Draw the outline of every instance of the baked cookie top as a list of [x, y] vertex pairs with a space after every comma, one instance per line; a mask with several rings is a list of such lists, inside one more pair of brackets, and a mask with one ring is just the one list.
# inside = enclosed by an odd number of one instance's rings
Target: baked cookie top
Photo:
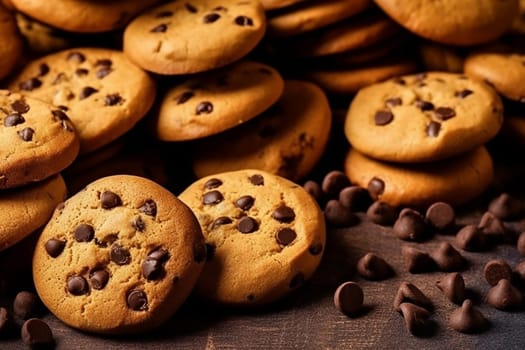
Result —
[[266, 27], [266, 19], [264, 9], [258, 0], [201, 0], [197, 1], [172, 1], [168, 3], [151, 9], [136, 17], [125, 29], [123, 41], [124, 52], [137, 64], [147, 70], [161, 74], [184, 74], [204, 71], [223, 66], [233, 62], [243, 57], [255, 47], [263, 37]]
[[265, 64], [252, 61], [239, 61], [220, 69], [191, 76], [183, 82], [169, 88], [161, 100], [158, 115], [154, 122], [156, 135], [159, 139], [169, 141], [177, 141], [195, 139], [215, 134], [238, 125], [258, 115], [275, 103], [283, 93], [284, 85], [283, 79], [277, 70]]
[[23, 50], [23, 40], [18, 28], [16, 20], [13, 13], [7, 9], [0, 3], [0, 79], [4, 78], [11, 73], [13, 69], [19, 61], [22, 56]]
[[102, 178], [91, 183], [83, 190], [72, 196], [57, 208], [38, 239], [33, 258], [33, 277], [36, 289], [42, 301], [54, 315], [68, 325], [85, 331], [99, 333], [122, 333], [141, 332], [154, 328], [173, 315], [191, 291], [204, 265], [206, 250], [199, 224], [191, 210], [167, 190], [154, 182], [141, 177], [126, 175], [116, 175]]
[[512, 24], [514, 19], [518, 13], [519, 5], [519, 0], [503, 0], [499, 1], [487, 0], [444, 1], [424, 0], [415, 0], [411, 1], [399, 0], [374, 0], [377, 5], [387, 14], [398, 23], [413, 33], [428, 39], [446, 44], [459, 45], [475, 45], [495, 39], [505, 32]]
[[[0, 226], [0, 251], [1, 251], [13, 245], [32, 233], [45, 224], [46, 224], [56, 206], [66, 198], [66, 186], [63, 179], [60, 175], [56, 175], [37, 183], [11, 190], [6, 190], [0, 191], [0, 211], [4, 216], [3, 222]], [[7, 213], [16, 213], [16, 215], [10, 215]]]
[[134, 64], [120, 51], [102, 48], [75, 48], [54, 53], [31, 61], [9, 82], [9, 89], [19, 91], [25, 95], [43, 100], [67, 111], [80, 137], [81, 146], [80, 153], [89, 153], [111, 142], [132, 128], [147, 112], [153, 103], [156, 93], [156, 86], [149, 74]]
[[240, 170], [216, 174], [197, 180], [181, 193], [179, 198], [193, 210], [200, 222], [209, 252], [205, 267], [196, 287], [196, 291], [200, 296], [221, 303], [240, 305], [258, 305], [270, 303], [287, 294], [298, 287], [314, 273], [323, 255], [326, 237], [324, 217], [315, 200], [301, 186], [281, 177], [259, 170]]
[[438, 160], [464, 152], [483, 144], [495, 136], [501, 127], [503, 119], [503, 108], [501, 99], [495, 90], [487, 84], [460, 74], [437, 72], [429, 72], [398, 77], [368, 86], [360, 90], [350, 104], [344, 126], [345, 135], [353, 147], [366, 155], [381, 160], [397, 162], [421, 162]]
[[40, 100], [28, 97], [6, 90], [0, 90], [0, 160], [0, 189], [10, 188], [42, 180], [50, 176], [58, 173], [71, 164], [78, 154], [79, 146], [79, 139], [72, 124], [64, 111]]

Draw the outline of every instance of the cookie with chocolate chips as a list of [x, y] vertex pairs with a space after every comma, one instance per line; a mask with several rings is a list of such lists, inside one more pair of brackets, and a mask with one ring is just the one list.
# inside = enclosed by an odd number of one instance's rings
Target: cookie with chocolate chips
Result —
[[123, 50], [130, 59], [146, 70], [161, 74], [184, 74], [205, 71], [220, 67], [238, 60], [250, 52], [261, 41], [266, 29], [266, 19], [263, 7], [257, 0], [201, 0], [197, 1], [174, 1], [152, 8], [135, 18], [125, 29], [123, 40]]
[[216, 173], [251, 168], [260, 169], [294, 180], [300, 179], [310, 172], [320, 158], [327, 144], [331, 125], [331, 112], [326, 95], [317, 85], [309, 82], [297, 80], [286, 80], [283, 94], [274, 105], [255, 118], [237, 127], [194, 143], [193, 159], [192, 167], [198, 178]]
[[0, 3], [0, 79], [2, 79], [12, 72], [22, 56], [24, 46], [22, 36], [19, 32], [15, 18], [13, 13], [7, 9]]
[[325, 248], [325, 224], [322, 212], [313, 198], [300, 186], [284, 178], [260, 170], [241, 170], [232, 172], [220, 173], [197, 180], [181, 193], [179, 198], [192, 208], [200, 223], [209, 249], [206, 265], [196, 287], [196, 292], [202, 297], [215, 302], [241, 306], [253, 306], [271, 303], [296, 289], [312, 276], [319, 264]]
[[79, 138], [66, 112], [45, 102], [6, 90], [0, 90], [0, 189], [11, 188], [43, 180], [58, 173], [71, 164], [78, 154], [79, 148]]
[[387, 81], [371, 85], [359, 90], [349, 107], [344, 126], [345, 136], [355, 149], [366, 155], [380, 160], [405, 163], [435, 161], [469, 151], [492, 139], [500, 130], [503, 120], [503, 108], [501, 99], [495, 90], [487, 84], [459, 74], [439, 72], [424, 73], [393, 78]]
[[199, 223], [190, 209], [170, 192], [154, 182], [145, 178], [127, 175], [116, 175], [99, 179], [68, 199], [56, 209], [38, 240], [33, 257], [33, 277], [36, 289], [42, 301], [53, 314], [69, 326], [88, 332], [118, 334], [142, 332], [158, 326], [174, 314], [191, 292], [204, 265], [206, 249]]
[[77, 48], [58, 52], [33, 60], [17, 75], [9, 83], [10, 89], [47, 102], [68, 113], [80, 137], [80, 154], [88, 153], [110, 143], [128, 131], [145, 115], [152, 105], [156, 95], [156, 86], [150, 76], [143, 70], [134, 64], [120, 51], [101, 48]]
[[169, 88], [161, 100], [158, 115], [154, 120], [155, 133], [159, 139], [169, 141], [180, 141], [205, 137], [229, 129], [257, 116], [276, 102], [283, 93], [284, 82], [279, 72], [270, 66], [254, 61], [239, 61], [221, 69], [192, 76], [186, 80]]
[[492, 159], [486, 148], [482, 146], [464, 154], [438, 162], [415, 164], [399, 164], [379, 161], [366, 156], [354, 149], [348, 151], [344, 164], [345, 172], [354, 184], [367, 189], [374, 200], [379, 200], [395, 207], [412, 207], [425, 208], [438, 201], [443, 201], [455, 206], [465, 203], [475, 198], [484, 192], [492, 181], [494, 172]]

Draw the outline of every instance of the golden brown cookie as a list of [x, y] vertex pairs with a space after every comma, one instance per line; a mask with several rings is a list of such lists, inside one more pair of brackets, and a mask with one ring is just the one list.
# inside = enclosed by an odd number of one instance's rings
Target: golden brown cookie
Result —
[[345, 123], [345, 135], [355, 149], [371, 157], [381, 160], [397, 162], [422, 162], [442, 159], [471, 150], [493, 138], [499, 132], [503, 119], [503, 108], [501, 99], [494, 89], [483, 82], [458, 74], [439, 72], [429, 72], [398, 77], [368, 86], [360, 90], [352, 101], [348, 111]]
[[194, 152], [192, 156], [192, 167], [198, 178], [216, 173], [243, 169], [248, 168], [259, 169], [294, 180], [300, 179], [307, 175], [317, 163], [321, 156], [327, 143], [331, 126], [331, 111], [325, 93], [315, 84], [298, 80], [286, 80], [283, 94], [277, 103], [257, 117], [237, 127], [222, 133], [199, 141], [194, 144]]
[[428, 41], [425, 41], [420, 44], [419, 53], [424, 69], [430, 71], [443, 71], [455, 73], [462, 73], [465, 55], [459, 48], [440, 44]]
[[167, 190], [154, 182], [140, 177], [125, 175], [117, 175], [99, 179], [68, 199], [57, 209], [39, 237], [33, 258], [33, 277], [38, 294], [45, 305], [55, 316], [69, 326], [88, 332], [118, 334], [142, 332], [155, 328], [172, 316], [191, 292], [204, 265], [206, 250], [200, 226], [191, 210]]
[[201, 0], [184, 2], [174, 1], [153, 8], [136, 17], [125, 29], [123, 49], [130, 59], [146, 70], [161, 74], [184, 74], [205, 71], [220, 67], [238, 60], [250, 52], [261, 40], [266, 30], [266, 19], [264, 9], [258, 0], [239, 1], [235, 0]]
[[282, 94], [284, 87], [284, 81], [279, 72], [270, 66], [258, 62], [241, 60], [224, 68], [191, 76], [182, 82], [168, 88], [161, 100], [157, 117], [153, 121], [155, 133], [159, 139], [167, 141], [178, 141], [195, 139], [215, 134], [238, 125], [258, 115], [275, 103]]
[[23, 39], [18, 29], [14, 14], [0, 3], [0, 79], [4, 78], [12, 72], [22, 56], [23, 52]]
[[493, 178], [493, 165], [491, 156], [483, 146], [464, 154], [437, 162], [421, 164], [400, 164], [378, 161], [368, 157], [352, 148], [348, 153], [344, 165], [344, 170], [352, 183], [368, 189], [373, 199], [382, 201], [396, 207], [405, 207], [424, 208], [433, 203], [443, 201], [453, 205], [461, 205], [477, 197], [485, 191], [491, 183]]
[[33, 60], [10, 81], [9, 88], [50, 103], [67, 111], [80, 137], [81, 146], [80, 154], [88, 153], [110, 143], [130, 130], [138, 121], [144, 117], [154, 102], [157, 87], [150, 75], [133, 63], [120, 51], [102, 48], [75, 48], [58, 52]]
[[242, 170], [216, 174], [196, 181], [181, 193], [179, 198], [191, 207], [200, 222], [209, 252], [205, 267], [196, 287], [196, 292], [199, 296], [216, 302], [241, 306], [250, 306], [268, 304], [292, 292], [310, 278], [317, 268], [323, 255], [326, 237], [324, 217], [313, 197], [300, 186], [284, 178], [259, 170]]

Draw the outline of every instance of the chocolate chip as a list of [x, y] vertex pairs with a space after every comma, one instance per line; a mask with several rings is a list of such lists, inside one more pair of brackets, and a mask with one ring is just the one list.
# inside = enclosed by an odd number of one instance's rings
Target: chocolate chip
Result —
[[432, 271], [436, 269], [436, 265], [434, 261], [431, 256], [427, 253], [411, 246], [403, 245], [401, 249], [401, 254], [403, 257], [408, 271], [412, 274], [423, 273]]
[[185, 8], [191, 13], [195, 13], [197, 12], [197, 8], [194, 6], [188, 3], [185, 3]]
[[518, 251], [522, 256], [525, 255], [525, 232], [521, 232], [519, 236], [516, 245]]
[[329, 172], [324, 176], [322, 181], [321, 186], [323, 192], [329, 195], [338, 195], [341, 190], [352, 185], [348, 177], [344, 172], [338, 170], [334, 170]]
[[37, 313], [39, 305], [39, 300], [38, 296], [34, 293], [27, 291], [21, 291], [17, 293], [13, 302], [13, 311], [14, 315], [15, 315], [21, 319], [25, 320], [29, 318], [34, 317]]
[[304, 182], [303, 187], [317, 202], [321, 201], [323, 197], [323, 192], [321, 187], [319, 183], [315, 181], [311, 180], [308, 180]]
[[368, 208], [366, 212], [367, 217], [374, 223], [380, 225], [386, 226], [391, 225], [396, 221], [397, 216], [396, 209], [392, 206], [384, 202], [380, 201], [374, 201]]
[[8, 310], [4, 307], [0, 307], [0, 334], [4, 335], [9, 333], [12, 328], [13, 324], [13, 322]]
[[52, 332], [48, 324], [42, 320], [37, 318], [32, 318], [25, 321], [22, 326], [21, 331], [21, 336], [23, 343], [34, 348], [44, 348], [51, 345], [55, 343]]
[[68, 116], [62, 111], [62, 110], [58, 109], [52, 111], [53, 117], [54, 120], [60, 122], [61, 124], [63, 129], [73, 133], [74, 129], [74, 128], [70, 121]]
[[409, 282], [402, 282], [395, 296], [393, 306], [396, 311], [401, 311], [400, 306], [403, 303], [411, 303], [417, 305], [430, 311], [433, 309], [433, 305], [430, 299], [417, 287], [413, 284]]
[[297, 236], [296, 232], [293, 229], [289, 228], [282, 228], [277, 232], [275, 236], [277, 243], [283, 246], [286, 246], [290, 244], [294, 241]]
[[442, 279], [437, 281], [436, 285], [450, 301], [456, 304], [461, 304], [465, 299], [465, 284], [462, 275], [457, 272], [453, 272], [445, 275]]
[[446, 107], [438, 107], [435, 111], [436, 118], [437, 118], [442, 121], [445, 121], [455, 116], [456, 115], [454, 110], [452, 108]]
[[131, 261], [131, 255], [128, 249], [125, 248], [117, 244], [113, 244], [111, 248], [110, 257], [111, 261], [115, 262], [118, 265], [125, 265], [130, 263]]
[[105, 58], [107, 59], [97, 59], [94, 65], [96, 67], [100, 66], [111, 67], [113, 62], [111, 61], [113, 60], [109, 59]]
[[[108, 66], [104, 66], [96, 71], [96, 75], [98, 79], [102, 79], [108, 75], [112, 72], [112, 69]], [[118, 95], [117, 93], [116, 95]]]
[[352, 212], [365, 211], [371, 205], [372, 201], [370, 196], [367, 190], [361, 187], [357, 186], [349, 186], [342, 189], [339, 193], [339, 200], [342, 205], [348, 207]]
[[165, 262], [169, 259], [170, 255], [168, 251], [165, 249], [161, 248], [157, 248], [148, 254], [148, 258], [157, 260], [161, 262]]
[[140, 216], [138, 216], [132, 223], [132, 227], [137, 231], [141, 232], [145, 229], [145, 225], [146, 226], [144, 222]]
[[61, 83], [65, 81], [68, 81], [69, 79], [65, 73], [61, 72], [59, 73], [58, 73], [52, 83], [54, 85]]
[[380, 110], [375, 113], [374, 118], [375, 124], [381, 126], [386, 125], [393, 121], [394, 117], [393, 113], [389, 111], [385, 110]]
[[155, 33], [163, 33], [167, 31], [167, 24], [163, 23], [161, 24], [160, 24], [151, 29], [150, 32]]
[[102, 240], [99, 240], [96, 236], [94, 239], [96, 245], [100, 247], [104, 248], [108, 246], [108, 244], [112, 244], [114, 242], [118, 239], [118, 235], [116, 234], [106, 234], [108, 235], [104, 236]]
[[194, 260], [198, 263], [200, 263], [206, 260], [208, 255], [207, 249], [207, 245], [205, 244], [200, 243], [196, 243], [193, 248]]
[[213, 189], [218, 187], [222, 185], [224, 183], [220, 180], [215, 178], [210, 178], [204, 185], [204, 187], [207, 189]]
[[288, 223], [292, 222], [295, 218], [295, 213], [293, 209], [285, 205], [282, 205], [273, 211], [272, 216], [272, 218], [282, 223]]
[[338, 200], [332, 199], [327, 202], [324, 209], [324, 216], [327, 224], [334, 227], [348, 227], [356, 225], [359, 221], [358, 217], [347, 207], [342, 205]]
[[202, 199], [203, 204], [208, 205], [217, 204], [223, 201], [223, 196], [220, 191], [214, 190], [204, 193]]
[[463, 89], [463, 90], [455, 92], [455, 97], [462, 98], [462, 99], [468, 96], [474, 92], [468, 89]]
[[92, 87], [88, 86], [87, 86], [83, 88], [82, 89], [79, 94], [79, 100], [82, 100], [87, 98], [98, 91], [98, 90]]
[[75, 240], [78, 242], [87, 242], [91, 241], [94, 237], [95, 232], [93, 226], [92, 226], [88, 224], [80, 224], [80, 225], [76, 227], [74, 234]]
[[394, 98], [390, 98], [386, 100], [385, 101], [385, 106], [389, 108], [402, 105], [402, 99], [398, 97]]
[[234, 23], [240, 26], [253, 26], [253, 20], [250, 18], [246, 16], [240, 15], [242, 16], [238, 16], [234, 19]]
[[232, 223], [232, 219], [229, 219], [231, 218], [225, 216], [221, 216], [214, 220], [212, 224], [210, 225], [210, 229], [212, 229], [216, 227]]
[[483, 233], [482, 229], [472, 224], [468, 224], [470, 225], [466, 225], [457, 232], [455, 238], [455, 242], [457, 246], [461, 249], [468, 251], [477, 252], [486, 249], [487, 245], [486, 235]]
[[505, 260], [498, 258], [492, 259], [486, 263], [483, 269], [483, 275], [490, 286], [494, 286], [502, 279], [506, 279], [511, 280], [512, 276], [512, 270], [509, 264]]
[[500, 279], [499, 282], [488, 291], [486, 298], [487, 303], [497, 309], [502, 310], [511, 310], [516, 309], [522, 306], [523, 302], [523, 297], [520, 291], [515, 287], [511, 283], [508, 279]]
[[523, 205], [521, 201], [507, 193], [503, 193], [491, 201], [487, 210], [492, 213], [497, 217], [503, 220], [507, 219], [511, 219], [517, 217], [523, 210]]
[[433, 104], [431, 102], [427, 101], [420, 100], [416, 100], [414, 105], [422, 111], [429, 111], [434, 109], [435, 108]]
[[436, 263], [439, 269], [446, 272], [459, 271], [463, 269], [466, 265], [466, 261], [464, 257], [448, 242], [443, 241], [431, 252], [431, 256]]
[[133, 310], [136, 311], [144, 311], [148, 310], [148, 302], [146, 293], [144, 291], [137, 289], [132, 289], [132, 290], [128, 292], [127, 299], [126, 297], [128, 307]]
[[430, 312], [424, 308], [414, 304], [406, 302], [407, 303], [402, 303], [399, 307], [399, 311], [400, 311], [405, 321], [405, 325], [407, 329], [411, 334], [416, 335], [423, 334], [427, 329], [430, 325]]
[[384, 181], [377, 177], [373, 177], [369, 182], [367, 186], [367, 188], [373, 200], [377, 200], [384, 191], [385, 189], [385, 185]]
[[249, 179], [252, 184], [256, 186], [263, 186], [264, 184], [264, 178], [263, 176], [258, 174], [255, 174], [251, 176], [250, 175]]
[[31, 141], [33, 137], [34, 133], [34, 131], [32, 128], [28, 127], [18, 131], [17, 133], [21, 139], [27, 142]]
[[470, 299], [463, 300], [462, 306], [456, 309], [450, 314], [448, 324], [451, 328], [459, 332], [464, 333], [471, 334], [476, 333], [480, 333], [486, 330], [489, 326], [489, 322], [481, 312], [476, 308], [475, 308]]
[[105, 209], [109, 209], [122, 205], [122, 203], [121, 199], [116, 193], [109, 191], [105, 191], [100, 195], [101, 206]]
[[177, 104], [182, 104], [186, 102], [191, 98], [194, 97], [194, 93], [191, 91], [185, 91], [175, 99]]
[[7, 115], [4, 121], [4, 126], [9, 127], [15, 126], [19, 124], [21, 124], [25, 122], [25, 119], [21, 114], [17, 113], [12, 113], [8, 115]]
[[259, 226], [256, 220], [251, 217], [247, 216], [245, 216], [240, 219], [239, 220], [237, 224], [237, 229], [242, 233], [251, 233], [257, 231]]
[[99, 269], [94, 271], [90, 273], [90, 280], [92, 288], [96, 290], [100, 290], [104, 288], [107, 284], [109, 280], [110, 274], [109, 276], [109, 272], [103, 269]]
[[291, 280], [289, 286], [292, 289], [296, 288], [304, 284], [305, 280], [305, 276], [304, 275], [302, 272], [298, 272]]
[[77, 63], [81, 63], [85, 61], [85, 57], [82, 53], [77, 51], [72, 51], [74, 52], [70, 52], [67, 57], [67, 60], [73, 60], [79, 62]]
[[434, 121], [430, 121], [427, 125], [426, 132], [429, 137], [437, 137], [439, 134], [441, 128], [441, 124], [437, 122]]
[[427, 208], [425, 215], [425, 219], [431, 226], [440, 231], [443, 231], [452, 227], [455, 225], [455, 212], [453, 207], [449, 204], [445, 202], [435, 202]]
[[124, 100], [123, 99], [118, 93], [114, 93], [116, 94], [109, 94], [104, 97], [104, 105], [107, 106], [113, 106], [115, 105], [122, 104]]
[[309, 252], [310, 254], [316, 256], [314, 255], [319, 255], [323, 250], [323, 244], [321, 243], [316, 243], [318, 244], [314, 244], [309, 247]]
[[393, 275], [393, 270], [391, 266], [382, 258], [373, 253], [369, 252], [359, 259], [356, 266], [356, 270], [360, 276], [368, 280], [378, 281], [386, 279]]
[[334, 294], [333, 298], [335, 307], [341, 312], [346, 315], [351, 315], [356, 313], [362, 309], [364, 300], [364, 294], [362, 288], [355, 282], [348, 281], [343, 283], [339, 285]]
[[482, 216], [478, 225], [478, 226], [482, 231], [486, 238], [487, 244], [497, 244], [502, 243], [505, 239], [507, 235], [508, 231], [504, 225], [501, 219], [492, 213], [487, 211]]
[[75, 70], [75, 74], [80, 77], [80, 76], [84, 76], [88, 74], [89, 72], [89, 70], [84, 68], [78, 68]]
[[49, 66], [45, 63], [41, 63], [39, 66], [39, 72], [38, 76], [45, 76], [50, 70]]
[[255, 200], [256, 199], [251, 196], [247, 195], [244, 195], [237, 199], [235, 203], [237, 207], [245, 211], [250, 209], [253, 205]]
[[206, 23], [212, 23], [216, 21], [220, 18], [220, 15], [216, 13], [208, 13], [210, 14], [206, 14], [203, 18], [203, 22]]
[[40, 79], [36, 78], [31, 78], [27, 80], [20, 83], [19, 84], [19, 88], [22, 90], [27, 91], [31, 91], [35, 89], [40, 87], [42, 85], [42, 81]]
[[[173, 12], [171, 11], [163, 11], [158, 13], [154, 16], [157, 18], [162, 18], [169, 17], [173, 16]], [[192, 5], [186, 4], [186, 6], [190, 6]]]
[[151, 199], [146, 199], [143, 204], [139, 207], [139, 211], [149, 216], [155, 217], [157, 213], [157, 206], [155, 201]]
[[84, 277], [80, 276], [70, 276], [67, 280], [67, 290], [73, 295], [77, 296], [85, 294], [87, 294], [89, 290], [89, 287], [87, 282]]
[[11, 108], [16, 112], [20, 114], [27, 113], [30, 109], [30, 107], [24, 100], [20, 99], [22, 100], [16, 100], [11, 104]]
[[160, 261], [155, 259], [147, 258], [142, 264], [142, 275], [148, 280], [156, 280], [161, 278], [165, 273], [164, 269], [161, 262]]
[[209, 114], [210, 113], [213, 111], [213, 105], [211, 102], [207, 101], [203, 101], [198, 104], [196, 108], [196, 115], [199, 115], [203, 113]]
[[66, 242], [67, 241], [55, 239], [50, 239], [45, 243], [44, 247], [49, 256], [55, 258], [57, 257], [63, 252]]
[[420, 213], [415, 210], [404, 211], [404, 215], [399, 215], [393, 226], [393, 232], [395, 236], [402, 240], [419, 241], [423, 240], [427, 235], [427, 228], [425, 224], [424, 217]]

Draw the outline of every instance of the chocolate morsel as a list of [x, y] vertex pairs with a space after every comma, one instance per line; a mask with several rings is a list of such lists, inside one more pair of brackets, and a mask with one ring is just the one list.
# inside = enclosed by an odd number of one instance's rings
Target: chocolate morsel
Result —
[[495, 259], [492, 259], [486, 263], [483, 269], [483, 276], [490, 286], [496, 286], [501, 279], [505, 279], [512, 280], [512, 269], [508, 263], [505, 260], [498, 258]]
[[436, 280], [436, 285], [450, 301], [456, 304], [461, 304], [465, 299], [465, 284], [462, 275], [457, 272], [453, 272], [445, 275], [444, 277], [437, 281]]
[[345, 282], [338, 286], [334, 294], [333, 298], [335, 307], [340, 311], [346, 315], [351, 315], [356, 313], [362, 309], [364, 300], [364, 294], [362, 289], [357, 283], [349, 281], [350, 282]]
[[359, 275], [364, 278], [368, 280], [383, 280], [388, 278], [393, 275], [393, 270], [391, 266], [382, 258], [373, 253], [369, 252], [362, 257], [358, 260], [356, 269]]
[[53, 334], [48, 324], [42, 320], [37, 318], [32, 318], [25, 321], [22, 326], [21, 331], [21, 336], [23, 343], [29, 346], [38, 348], [52, 345], [54, 342]]
[[488, 321], [482, 313], [472, 304], [471, 300], [466, 299], [459, 308], [455, 309], [450, 315], [448, 325], [453, 329], [459, 332], [472, 334], [475, 333], [480, 333], [487, 329], [489, 325]]

